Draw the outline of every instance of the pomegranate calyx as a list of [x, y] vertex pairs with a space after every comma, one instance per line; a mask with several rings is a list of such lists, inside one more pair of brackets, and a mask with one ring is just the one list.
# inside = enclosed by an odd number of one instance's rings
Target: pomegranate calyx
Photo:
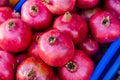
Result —
[[104, 17], [103, 16], [102, 25], [107, 26], [110, 24], [110, 17], [108, 16]]
[[13, 21], [10, 21], [8, 24], [8, 29], [11, 30], [14, 28], [15, 24]]
[[73, 72], [77, 70], [77, 66], [75, 62], [71, 61], [70, 61], [65, 65], [67, 69], [71, 72]]
[[27, 75], [30, 79], [34, 77], [35, 75], [34, 71], [32, 69]]
[[32, 5], [30, 9], [30, 13], [34, 16], [37, 15], [38, 11], [38, 9], [36, 5]]
[[48, 39], [48, 43], [51, 45], [55, 43], [56, 39], [56, 37], [51, 35]]
[[43, 3], [46, 4], [51, 4], [51, 1], [49, 0], [43, 0]]
[[37, 42], [40, 38], [40, 36], [36, 36], [36, 40]]
[[68, 21], [71, 20], [72, 16], [70, 12], [66, 12], [64, 15], [62, 20], [64, 21]]

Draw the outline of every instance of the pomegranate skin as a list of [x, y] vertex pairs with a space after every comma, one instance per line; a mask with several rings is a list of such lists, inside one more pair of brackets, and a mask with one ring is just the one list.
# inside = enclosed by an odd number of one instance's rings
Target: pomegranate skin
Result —
[[15, 72], [16, 64], [15, 58], [13, 57], [14, 56], [9, 53], [5, 51], [0, 50], [0, 80], [9, 80], [7, 79], [12, 80], [14, 80], [15, 75], [14, 77], [15, 73], [14, 75]]
[[76, 5], [80, 8], [85, 9], [92, 8], [96, 6], [98, 4], [99, 0], [76, 0]]
[[85, 52], [88, 56], [92, 57], [98, 50], [99, 49], [99, 45], [97, 41], [90, 35], [88, 35], [79, 45], [79, 49]]
[[11, 9], [13, 8], [7, 7], [0, 7], [0, 24], [1, 24], [7, 20], [11, 18], [17, 18], [18, 16], [16, 12]]
[[31, 43], [29, 48], [28, 49], [27, 54], [28, 56], [32, 56], [36, 58], [40, 59], [39, 52], [40, 52], [38, 46], [38, 41], [43, 33], [44, 32], [39, 32], [34, 35], [32, 43]]
[[19, 19], [10, 19], [4, 22], [4, 23], [0, 25], [0, 46], [2, 49], [12, 53], [16, 53], [22, 51], [27, 48], [31, 41], [32, 37], [32, 33], [30, 27], [25, 24], [24, 22]]
[[93, 71], [94, 67], [94, 65], [91, 59], [86, 55], [85, 54], [83, 51], [79, 50], [75, 50], [75, 53], [71, 60], [67, 63], [65, 63], [67, 64], [58, 68], [58, 72], [60, 76], [61, 80], [89, 80], [90, 76]]
[[47, 65], [42, 61], [34, 58], [35, 57], [30, 57], [26, 59], [18, 66], [16, 74], [16, 80], [52, 80], [53, 75], [53, 71], [51, 67]]
[[28, 57], [25, 53], [22, 53], [20, 54], [15, 57], [17, 64], [17, 66]]
[[44, 33], [41, 37], [38, 43], [38, 48], [39, 46], [40, 51], [39, 55], [44, 62], [49, 65], [52, 66], [56, 67], [64, 65], [65, 63], [71, 59], [74, 54], [74, 45], [71, 39], [64, 34], [60, 32], [60, 31], [56, 29], [51, 29], [53, 30], [49, 30], [49, 31]]
[[82, 18], [82, 17], [77, 14], [71, 13], [66, 12], [65, 14], [60, 16], [54, 21], [53, 28], [55, 28], [59, 30], [65, 34], [66, 34], [71, 37], [71, 38], [74, 43], [74, 44], [78, 44], [83, 41], [85, 37], [86, 37], [88, 32], [88, 28], [85, 20], [83, 19]]
[[11, 1], [7, 0], [1, 0], [0, 3], [0, 7], [7, 6], [9, 6], [9, 2]]
[[115, 17], [116, 15], [116, 18], [120, 19], [120, 0], [105, 0], [104, 9], [108, 11], [114, 15]]
[[82, 18], [83, 18], [88, 21], [91, 17], [92, 16], [97, 13], [102, 12], [101, 8], [95, 7], [94, 8], [86, 9], [81, 10], [80, 14]]
[[97, 41], [100, 43], [108, 43], [112, 42], [117, 39], [120, 35], [120, 25], [118, 19], [115, 18], [111, 13], [104, 11], [99, 13], [98, 13], [91, 17], [89, 21], [90, 29], [93, 36], [96, 40]]
[[38, 0], [27, 0], [23, 5], [21, 11], [21, 19], [26, 23], [34, 30], [38, 31], [47, 29], [50, 25], [52, 20], [52, 15], [49, 11], [44, 5], [45, 4], [43, 4]]
[[67, 11], [71, 11], [74, 7], [76, 0], [43, 0], [44, 3], [49, 10], [51, 12], [56, 15], [60, 15], [65, 13]]

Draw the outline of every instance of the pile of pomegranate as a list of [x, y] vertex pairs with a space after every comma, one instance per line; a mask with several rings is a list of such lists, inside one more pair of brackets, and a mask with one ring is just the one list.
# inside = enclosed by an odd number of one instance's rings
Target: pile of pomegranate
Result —
[[17, 13], [14, 9], [8, 5], [10, 5], [9, 0], [1, 0], [0, 3], [0, 80], [89, 80], [92, 73], [97, 64], [107, 49], [109, 45], [119, 37], [120, 37], [120, 0], [26, 0], [21, 7], [21, 11]]

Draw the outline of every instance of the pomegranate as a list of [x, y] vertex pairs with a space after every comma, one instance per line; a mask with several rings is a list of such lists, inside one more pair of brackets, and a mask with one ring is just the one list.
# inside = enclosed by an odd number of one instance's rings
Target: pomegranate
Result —
[[79, 50], [75, 50], [75, 53], [71, 60], [66, 63], [65, 65], [58, 68], [58, 71], [61, 78], [61, 80], [89, 80], [89, 79], [94, 68], [94, 65], [91, 59], [86, 55], [85, 54], [83, 51]]
[[11, 18], [19, 18], [19, 14], [11, 9], [10, 7], [0, 7], [0, 24], [1, 24], [7, 20]]
[[30, 57], [26, 59], [18, 66], [16, 74], [16, 80], [52, 80], [53, 72], [52, 68], [50, 67], [40, 60], [38, 60], [33, 57]]
[[9, 2], [11, 1], [7, 0], [1, 0], [0, 3], [0, 7], [3, 6], [9, 6]]
[[116, 15], [116, 18], [120, 19], [120, 6], [119, 8], [120, 4], [120, 0], [105, 0], [105, 2], [104, 7], [105, 5], [104, 9], [108, 11], [114, 15], [115, 17]]
[[92, 16], [97, 13], [102, 12], [101, 8], [95, 7], [94, 8], [86, 9], [82, 9], [80, 13], [80, 14], [82, 17], [83, 18], [88, 21], [91, 17]]
[[65, 13], [67, 11], [71, 11], [74, 7], [76, 0], [43, 0], [44, 3], [49, 10], [51, 12], [56, 15], [60, 15]]
[[88, 35], [83, 41], [83, 42], [79, 44], [79, 48], [83, 51], [89, 56], [93, 56], [98, 50], [99, 46], [98, 42], [90, 35]]
[[24, 53], [20, 53], [22, 54], [17, 55], [15, 59], [16, 59], [17, 65], [18, 65], [27, 58], [27, 55]]
[[119, 22], [111, 13], [104, 11], [99, 13], [98, 13], [94, 15], [90, 18], [89, 23], [92, 34], [96, 40], [100, 43], [109, 43], [117, 39], [120, 35], [120, 26]]
[[29, 53], [26, 55], [30, 56], [34, 56], [36, 58], [40, 59], [39, 53], [38, 42], [38, 41], [43, 33], [41, 32], [37, 33], [36, 33], [33, 38], [33, 40], [29, 48], [28, 49], [27, 53]]
[[54, 23], [53, 27], [57, 29], [71, 37], [71, 38], [75, 44], [78, 44], [83, 41], [83, 39], [87, 36], [88, 30], [87, 24], [86, 24], [85, 20], [81, 18], [82, 17], [77, 14], [66, 12], [65, 14], [58, 17], [54, 22]]
[[76, 5], [80, 8], [85, 9], [92, 8], [96, 6], [98, 4], [99, 0], [76, 0]]
[[14, 56], [9, 53], [5, 51], [0, 50], [0, 80], [8, 80], [8, 79], [10, 80], [14, 80], [14, 75], [16, 66], [16, 62], [14, 57], [12, 57]]
[[6, 21], [0, 25], [0, 47], [4, 50], [8, 51], [9, 52], [16, 53], [22, 51], [27, 48], [31, 41], [32, 37], [32, 33], [30, 27], [25, 24], [22, 20], [18, 19], [10, 19]]
[[71, 59], [74, 54], [74, 46], [72, 40], [67, 36], [59, 31], [55, 29], [52, 29], [48, 31], [43, 34], [42, 35], [39, 41], [38, 42], [38, 46], [40, 50], [40, 51], [39, 55], [44, 62], [49, 65], [52, 66], [56, 67], [64, 65], [65, 63]]
[[28, 0], [22, 5], [21, 14], [21, 19], [26, 23], [33, 29], [37, 31], [46, 29], [47, 28], [48, 28], [51, 23], [52, 19], [52, 15], [49, 11], [43, 4], [41, 4], [43, 3], [38, 0]]

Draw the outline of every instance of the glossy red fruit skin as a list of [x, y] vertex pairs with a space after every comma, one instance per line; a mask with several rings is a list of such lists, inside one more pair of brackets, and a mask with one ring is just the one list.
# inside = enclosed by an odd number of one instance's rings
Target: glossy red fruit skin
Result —
[[79, 49], [80, 49], [85, 52], [88, 56], [92, 56], [98, 51], [99, 47], [99, 45], [97, 41], [90, 35], [88, 35], [83, 41], [83, 42], [79, 44]]
[[[30, 0], [26, 1], [22, 6], [21, 13], [21, 19], [25, 22], [33, 29], [37, 31], [46, 29], [50, 26], [52, 19], [52, 15], [46, 7], [38, 0]], [[33, 10], [30, 9], [33, 7]]]
[[32, 37], [32, 33], [30, 27], [25, 24], [22, 20], [18, 19], [10, 19], [4, 22], [4, 23], [0, 25], [0, 46], [2, 49], [12, 53], [16, 53], [22, 51], [27, 48], [31, 41]]
[[15, 57], [17, 64], [17, 66], [28, 57], [25, 53], [23, 54], [24, 53], [20, 54]]
[[49, 65], [52, 66], [56, 67], [64, 65], [65, 63], [71, 59], [74, 54], [74, 45], [71, 39], [67, 36], [56, 29], [52, 29], [50, 30], [47, 32], [46, 32], [43, 34], [42, 35], [38, 43], [38, 46], [40, 50], [40, 54], [39, 55], [44, 62]]
[[0, 46], [0, 50], [4, 50], [1, 48]]
[[0, 5], [0, 7], [4, 6], [8, 6], [9, 4], [9, 0], [1, 0]]
[[32, 56], [36, 58], [40, 59], [39, 52], [40, 52], [38, 46], [38, 41], [43, 33], [44, 32], [39, 32], [34, 35], [32, 43], [31, 43], [29, 48], [28, 49], [27, 54], [28, 56]]
[[16, 13], [11, 9], [13, 8], [7, 7], [0, 7], [0, 24], [1, 24], [7, 20], [11, 18], [16, 18], [18, 16], [14, 14]]
[[26, 59], [18, 66], [16, 74], [16, 80], [52, 80], [53, 72], [52, 68], [44, 63], [43, 61], [36, 59], [34, 57], [30, 57]]
[[5, 51], [0, 50], [0, 80], [14, 80], [15, 75], [14, 77], [14, 75], [16, 66], [16, 62], [14, 57], [12, 57], [14, 56], [9, 53]]
[[92, 8], [96, 6], [98, 4], [99, 0], [76, 0], [76, 5], [80, 8], [85, 9]]
[[113, 41], [119, 37], [120, 35], [120, 26], [119, 22], [111, 13], [104, 11], [105, 12], [101, 12], [96, 14], [90, 18], [89, 23], [91, 31], [92, 34], [95, 39], [100, 43], [109, 43]]
[[65, 14], [60, 16], [57, 18], [56, 19], [54, 22], [53, 27], [57, 29], [71, 37], [71, 38], [74, 43], [74, 44], [78, 44], [83, 41], [85, 37], [86, 37], [88, 32], [88, 28], [85, 20], [83, 19], [82, 18], [82, 17], [77, 14], [71, 13], [65, 13]]
[[102, 12], [101, 8], [95, 7], [94, 8], [86, 9], [81, 10], [80, 14], [82, 18], [83, 18], [88, 21], [91, 17], [92, 16], [97, 13]]
[[114, 15], [115, 17], [116, 15], [116, 18], [120, 19], [120, 6], [119, 8], [120, 4], [120, 1], [118, 0], [105, 0], [104, 9], [108, 11]]
[[79, 50], [75, 50], [75, 54], [74, 55], [70, 61], [74, 62], [75, 63], [75, 67], [73, 71], [69, 70], [66, 66], [66, 65], [63, 66], [58, 68], [58, 72], [61, 78], [61, 80], [89, 80], [90, 76], [93, 71], [94, 67], [94, 65], [92, 61], [83, 51]]
[[[60, 15], [65, 13], [66, 11], [70, 11], [74, 8], [76, 0], [45, 0], [43, 1], [46, 6], [49, 10], [51, 12], [56, 15]], [[45, 1], [46, 1], [46, 2], [45, 3]]]

